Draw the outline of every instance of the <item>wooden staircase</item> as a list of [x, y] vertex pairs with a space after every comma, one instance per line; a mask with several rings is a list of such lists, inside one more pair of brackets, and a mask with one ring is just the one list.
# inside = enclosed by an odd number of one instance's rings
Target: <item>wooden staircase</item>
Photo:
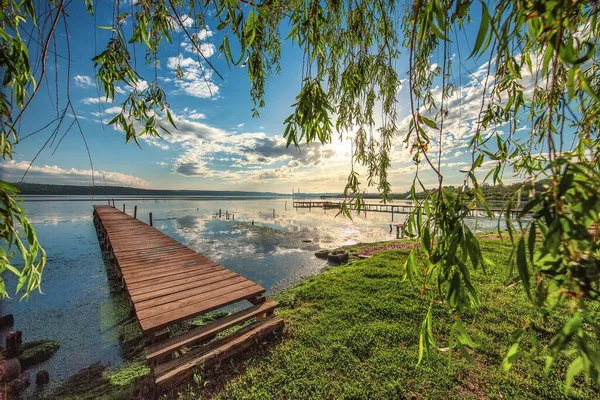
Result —
[[[219, 362], [231, 357], [252, 347], [258, 342], [271, 334], [283, 331], [284, 321], [272, 313], [278, 305], [277, 301], [267, 300], [260, 303], [206, 324], [189, 330], [183, 333], [149, 345], [145, 347], [146, 359], [153, 369], [155, 383], [158, 391], [166, 390], [169, 385], [174, 385], [189, 377], [198, 369], [207, 369]], [[214, 340], [218, 334], [238, 326], [239, 329], [228, 335]]]

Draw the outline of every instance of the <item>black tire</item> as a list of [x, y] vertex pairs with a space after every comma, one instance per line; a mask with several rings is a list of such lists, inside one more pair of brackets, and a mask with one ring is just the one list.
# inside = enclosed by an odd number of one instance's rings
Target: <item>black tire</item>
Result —
[[348, 253], [344, 250], [336, 250], [332, 252], [327, 256], [328, 261], [335, 263], [343, 263], [347, 261], [348, 261], [349, 257]]

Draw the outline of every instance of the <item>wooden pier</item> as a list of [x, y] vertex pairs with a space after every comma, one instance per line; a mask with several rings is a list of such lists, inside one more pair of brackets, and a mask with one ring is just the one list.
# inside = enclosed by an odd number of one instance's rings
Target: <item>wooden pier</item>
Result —
[[[408, 214], [412, 212], [414, 207], [412, 204], [370, 203], [364, 203], [361, 208], [361, 213], [367, 214], [371, 212], [390, 213], [392, 214], [392, 222], [394, 214]], [[293, 208], [306, 208], [310, 209], [315, 208], [326, 209], [340, 209], [343, 203], [339, 201], [316, 201], [305, 200], [301, 201], [293, 201]], [[477, 216], [486, 216], [486, 210], [482, 208], [478, 208], [469, 210], [469, 214], [474, 217]], [[490, 211], [496, 215], [506, 212], [506, 210], [499, 208], [490, 208]], [[351, 211], [356, 211], [357, 209], [354, 202], [348, 202], [347, 205]], [[522, 210], [511, 210], [511, 217], [513, 218], [520, 214]]]
[[[283, 329], [283, 320], [272, 313], [279, 303], [265, 298], [265, 288], [217, 264], [150, 226], [111, 206], [95, 205], [93, 215], [101, 246], [109, 252], [117, 276], [121, 281], [148, 344], [145, 348], [146, 357], [152, 369], [156, 386], [160, 390], [189, 376], [198, 368], [208, 368], [216, 363], [248, 349], [267, 336]], [[251, 306], [202, 326], [196, 327], [176, 336], [170, 336], [169, 328], [175, 324], [226, 306], [247, 300]], [[217, 334], [251, 320], [255, 320], [227, 336], [214, 340]]]

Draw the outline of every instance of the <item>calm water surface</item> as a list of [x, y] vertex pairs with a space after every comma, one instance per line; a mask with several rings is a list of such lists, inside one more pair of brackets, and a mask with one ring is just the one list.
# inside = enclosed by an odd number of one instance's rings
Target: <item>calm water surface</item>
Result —
[[[313, 256], [316, 250], [364, 242], [395, 239], [395, 232], [390, 234], [391, 215], [386, 213], [372, 213], [351, 220], [336, 216], [337, 210], [307, 209], [293, 209], [291, 198], [265, 199], [163, 199], [159, 200], [137, 199], [128, 196], [127, 200], [114, 199], [118, 209], [125, 201], [127, 213], [133, 213], [133, 206], [138, 205], [138, 218], [148, 223], [148, 213], [152, 211], [154, 226], [166, 234], [239, 274], [262, 285], [270, 293], [288, 287], [301, 278], [318, 273], [328, 263]], [[11, 313], [15, 315], [15, 329], [22, 330], [24, 341], [55, 339], [60, 343], [60, 349], [52, 359], [32, 370], [32, 377], [39, 368], [50, 371], [52, 387], [82, 369], [98, 362], [114, 367], [122, 363], [121, 350], [115, 327], [118, 323], [112, 315], [109, 288], [103, 256], [100, 250], [92, 221], [92, 201], [29, 201], [26, 197], [28, 214], [36, 228], [40, 241], [47, 251], [48, 261], [43, 280], [43, 295], [35, 294], [27, 301], [19, 302], [17, 297], [0, 303], [0, 315]], [[482, 229], [495, 228], [495, 222], [478, 220], [478, 226]], [[225, 211], [234, 214], [234, 219], [225, 219]], [[94, 204], [107, 204], [106, 200], [97, 199]], [[222, 219], [214, 216], [221, 209]], [[44, 200], [30, 196], [29, 200]]]

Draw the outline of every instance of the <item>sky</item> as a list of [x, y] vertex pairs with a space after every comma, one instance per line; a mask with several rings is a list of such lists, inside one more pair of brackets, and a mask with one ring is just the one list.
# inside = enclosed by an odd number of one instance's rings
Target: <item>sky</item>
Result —
[[[220, 78], [204, 64], [181, 32], [174, 34], [173, 44], [164, 44], [159, 53], [160, 64], [157, 69], [143, 66], [143, 51], [138, 47], [137, 56], [138, 70], [142, 78], [138, 84], [141, 89], [156, 76], [166, 93], [178, 130], [160, 139], [142, 139], [141, 148], [133, 143], [125, 144], [125, 134], [106, 123], [120, 111], [128, 87], [119, 87], [114, 102], [107, 102], [97, 87], [92, 57], [103, 49], [111, 33], [93, 26], [111, 25], [113, 1], [99, 0], [96, 18], [87, 13], [82, 1], [72, 2], [67, 8], [72, 62], [69, 70], [67, 62], [66, 28], [58, 26], [55, 54], [49, 54], [47, 76], [20, 127], [21, 140], [14, 148], [14, 160], [4, 161], [0, 170], [1, 179], [19, 183], [27, 169], [26, 182], [58, 184], [92, 185], [92, 170], [85, 144], [79, 131], [73, 128], [61, 139], [74, 117], [70, 112], [56, 139], [49, 140], [56, 125], [41, 129], [56, 117], [56, 99], [63, 108], [67, 100], [67, 87], [90, 152], [96, 185], [114, 185], [161, 189], [230, 190], [270, 191], [284, 193], [299, 189], [303, 192], [343, 192], [350, 168], [351, 140], [334, 141], [330, 144], [287, 148], [283, 138], [284, 120], [293, 110], [291, 106], [301, 86], [302, 52], [288, 41], [283, 43], [280, 75], [275, 75], [266, 82], [265, 106], [260, 112], [260, 118], [253, 118], [247, 68], [228, 67], [217, 51], [223, 37], [216, 29], [216, 24], [208, 18], [206, 26], [196, 29], [203, 39], [202, 52], [225, 78]], [[447, 184], [461, 184], [464, 174], [459, 171], [469, 165], [471, 156], [467, 146], [476, 125], [483, 87], [480, 82], [486, 70], [482, 60], [463, 60], [470, 72], [458, 72], [455, 84], [457, 90], [448, 103], [449, 114], [443, 138], [442, 170]], [[401, 78], [397, 98], [399, 130], [394, 140], [389, 178], [395, 193], [409, 190], [416, 168], [409, 150], [403, 140], [408, 130], [409, 116], [409, 99], [406, 80], [407, 57], [400, 57], [397, 68]], [[423, 180], [426, 185], [434, 185], [437, 180], [431, 173], [424, 173]], [[468, 45], [459, 39], [456, 49], [468, 55]], [[184, 74], [183, 80], [175, 78], [175, 70], [179, 64]], [[429, 152], [437, 154], [438, 143], [433, 142]], [[432, 59], [431, 69], [438, 65]], [[475, 15], [474, 33], [478, 25]], [[377, 192], [372, 186], [368, 192]]]

